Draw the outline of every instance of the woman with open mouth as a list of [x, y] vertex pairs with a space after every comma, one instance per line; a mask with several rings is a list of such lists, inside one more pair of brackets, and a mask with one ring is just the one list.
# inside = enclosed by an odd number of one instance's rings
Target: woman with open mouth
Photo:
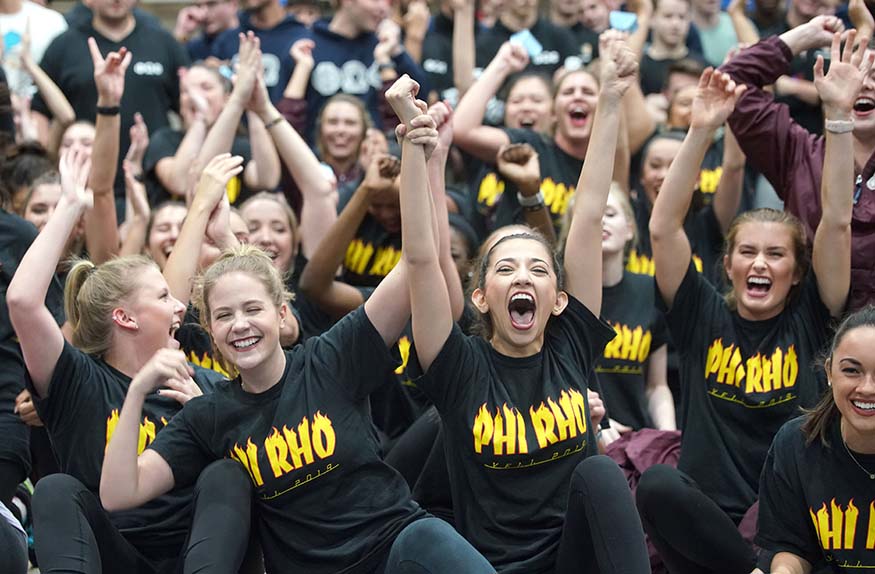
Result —
[[[415, 572], [487, 574], [495, 571], [449, 524], [429, 516], [413, 501], [402, 476], [380, 459], [378, 440], [373, 430], [368, 396], [396, 366], [389, 350], [409, 319], [408, 276], [405, 264], [397, 265], [364, 304], [325, 333], [285, 352], [280, 344], [281, 330], [290, 317], [284, 304], [288, 296], [283, 280], [269, 256], [251, 245], [227, 251], [201, 276], [195, 295], [203, 325], [210, 332], [216, 348], [238, 377], [218, 386], [214, 393], [191, 403], [138, 458], [135, 425], [144, 399], [161, 380], [141, 380], [132, 386], [104, 463], [101, 493], [103, 504], [117, 509], [138, 506], [175, 487], [191, 484], [211, 461], [231, 457], [246, 471], [255, 490], [256, 519], [267, 573], [302, 572], [324, 574], [346, 571], [377, 574]], [[417, 112], [416, 124], [407, 137], [420, 151], [404, 155], [417, 182], [427, 178], [423, 147], [437, 142], [433, 119]], [[162, 376], [175, 379], [173, 371]]]
[[737, 217], [728, 231], [723, 265], [731, 288], [725, 298], [696, 272], [683, 225], [700, 164], [714, 131], [725, 122], [745, 87], [736, 85], [727, 74], [709, 69], [701, 77], [692, 108], [692, 125], [659, 193], [650, 223], [657, 282], [673, 343], [679, 348], [685, 424], [678, 469], [657, 465], [645, 471], [638, 486], [637, 501], [645, 528], [671, 573], [748, 573], [756, 570], [757, 556], [735, 527], [757, 500], [760, 474], [773, 437], [787, 420], [818, 403], [824, 391], [823, 376], [810, 367], [828, 342], [828, 325], [845, 309], [850, 283], [850, 228], [853, 197], [853, 156], [850, 130], [842, 131], [864, 78], [872, 64], [864, 55], [866, 42], [854, 52], [854, 31], [848, 35], [844, 55], [839, 52], [839, 35], [834, 38], [830, 74], [823, 78], [822, 61], [815, 69], [818, 89], [827, 119], [827, 152], [821, 197], [823, 214], [816, 232], [810, 266], [803, 226], [793, 215], [769, 209], [754, 210]]
[[[635, 77], [637, 62], [623, 41], [616, 39], [604, 45], [600, 94], [596, 97], [592, 138], [578, 185], [578, 195], [562, 268], [544, 238], [532, 232], [515, 233], [498, 238], [484, 256], [472, 300], [482, 319], [486, 337], [464, 335], [453, 322], [450, 298], [442, 278], [433, 225], [431, 200], [402, 169], [403, 262], [408, 266], [417, 362], [425, 374], [415, 381], [436, 405], [442, 421], [450, 479], [456, 527], [500, 572], [591, 572], [637, 574], [651, 572], [640, 525], [626, 481], [615, 462], [597, 454], [595, 430], [590, 419], [586, 382], [605, 344], [614, 336], [614, 330], [597, 318], [601, 305], [601, 233], [620, 121], [620, 100]], [[415, 114], [413, 96], [392, 103], [401, 118]], [[405, 140], [402, 156], [414, 153], [413, 146]], [[610, 530], [611, 543], [601, 538]], [[603, 527], [590, 522], [596, 515]]]

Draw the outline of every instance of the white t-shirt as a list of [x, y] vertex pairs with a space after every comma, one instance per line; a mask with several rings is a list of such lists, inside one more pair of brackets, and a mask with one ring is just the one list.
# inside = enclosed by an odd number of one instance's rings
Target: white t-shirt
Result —
[[28, 0], [24, 0], [20, 11], [14, 14], [0, 14], [0, 31], [4, 45], [3, 54], [3, 68], [12, 92], [24, 95], [31, 95], [36, 91], [29, 76], [19, 69], [19, 55], [21, 48], [21, 37], [25, 34], [29, 20], [31, 43], [31, 54], [34, 61], [39, 63], [52, 40], [69, 28], [62, 14], [53, 10], [45, 8]]

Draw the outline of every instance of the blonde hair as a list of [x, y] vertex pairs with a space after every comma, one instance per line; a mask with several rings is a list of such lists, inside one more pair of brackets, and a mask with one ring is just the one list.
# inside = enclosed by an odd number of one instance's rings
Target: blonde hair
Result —
[[[609, 197], [614, 197], [618, 202], [623, 213], [632, 229], [633, 238], [627, 242], [626, 247], [627, 252], [633, 247], [637, 246], [638, 238], [638, 233], [635, 215], [628, 193], [622, 187], [619, 183], [612, 181], [609, 190]], [[563, 252], [573, 217], [575, 201], [577, 194], [574, 194], [569, 201], [567, 209], [562, 219], [562, 226], [557, 244]]]
[[128, 297], [137, 287], [138, 270], [147, 266], [158, 268], [155, 262], [146, 256], [140, 255], [132, 255], [111, 260], [98, 266], [86, 259], [74, 260], [66, 281], [64, 296], [66, 317], [72, 328], [72, 344], [83, 352], [100, 357], [104, 355], [111, 347], [113, 342], [112, 329], [112, 312], [124, 298]]
[[[262, 284], [270, 299], [277, 309], [293, 300], [294, 296], [286, 287], [279, 271], [275, 268], [271, 259], [264, 251], [251, 244], [242, 244], [236, 247], [225, 250], [195, 281], [192, 297], [192, 301], [198, 311], [201, 326], [210, 333], [212, 340], [211, 321], [211, 313], [209, 298], [211, 292], [222, 277], [235, 272], [245, 273]], [[223, 357], [213, 341], [213, 356], [218, 358], [223, 368], [230, 373], [236, 373], [234, 366]]]

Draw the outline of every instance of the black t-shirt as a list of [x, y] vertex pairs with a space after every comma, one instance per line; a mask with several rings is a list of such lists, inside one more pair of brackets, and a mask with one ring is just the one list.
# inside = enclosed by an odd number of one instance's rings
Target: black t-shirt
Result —
[[[830, 572], [855, 573], [875, 568], [875, 484], [855, 463], [843, 445], [840, 427], [841, 416], [836, 416], [829, 429], [829, 446], [824, 446], [818, 437], [808, 446], [801, 428], [806, 417], [800, 417], [785, 424], [777, 434], [767, 457], [760, 482], [760, 502], [756, 543], [765, 549], [776, 552], [788, 552], [804, 558], [816, 568], [820, 565], [831, 566]], [[853, 453], [854, 457], [867, 469], [875, 469], [875, 455]]]
[[[164, 201], [174, 198], [160, 182], [155, 169], [160, 160], [175, 155], [184, 137], [184, 132], [175, 130], [168, 126], [158, 130], [150, 136], [150, 141], [143, 160], [143, 166], [148, 194], [151, 205], [157, 205]], [[229, 201], [232, 205], [241, 203], [256, 192], [261, 190], [250, 190], [244, 186], [241, 172], [241, 176], [235, 176], [228, 184], [226, 189]], [[252, 158], [250, 143], [247, 138], [238, 136], [234, 138], [230, 152], [234, 155], [238, 155], [244, 158], [244, 167]]]
[[259, 533], [268, 572], [306, 572], [310, 574], [345, 572], [370, 572], [383, 557], [397, 534], [408, 524], [425, 514], [412, 500], [404, 479], [378, 457], [379, 444], [373, 432], [367, 396], [395, 366], [387, 348], [362, 308], [357, 309], [324, 334], [286, 352], [286, 367], [281, 381], [260, 395], [243, 392], [239, 379], [219, 386], [213, 394], [192, 400], [150, 446], [169, 463], [177, 484], [191, 484], [205, 466], [214, 460], [231, 457], [245, 466], [255, 489]]
[[[141, 113], [151, 134], [168, 124], [168, 110], [178, 110], [179, 102], [178, 69], [188, 65], [188, 56], [184, 49], [168, 32], [137, 19], [136, 26], [130, 34], [119, 42], [114, 42], [98, 33], [90, 24], [81, 29], [72, 27], [54, 39], [47, 49], [40, 64], [49, 77], [57, 84], [76, 112], [77, 118], [94, 122], [96, 117], [97, 92], [93, 77], [93, 66], [87, 42], [89, 36], [94, 37], [102, 55], [126, 47], [133, 56], [126, 75], [124, 92], [121, 102], [121, 120], [119, 165], [115, 185], [116, 197], [125, 198], [124, 175], [120, 164], [130, 144], [129, 129], [134, 123], [134, 112]], [[40, 94], [35, 94], [32, 109], [50, 117], [50, 112]]]
[[[542, 46], [543, 50], [539, 55], [532, 57], [525, 71], [535, 71], [551, 76], [556, 70], [564, 65], [570, 69], [577, 69], [581, 67], [580, 50], [573, 35], [568, 29], [557, 26], [543, 18], [539, 18], [529, 30]], [[498, 20], [492, 28], [483, 30], [476, 39], [476, 66], [482, 69], [486, 67], [495, 56], [503, 43], [509, 40], [514, 33]]]
[[645, 95], [662, 92], [669, 74], [669, 70], [673, 64], [682, 60], [690, 59], [700, 63], [703, 67], [707, 65], [702, 55], [695, 52], [689, 52], [685, 58], [678, 58], [653, 59], [645, 49], [640, 65], [640, 81], [642, 90]]
[[598, 42], [599, 34], [590, 29], [579, 22], [568, 28], [575, 39], [577, 47], [579, 45], [579, 53], [582, 65], [587, 65], [599, 57], [599, 44]]
[[646, 375], [650, 353], [665, 345], [667, 336], [664, 316], [656, 307], [654, 284], [653, 278], [624, 271], [622, 281], [613, 287], [603, 287], [602, 317], [613, 326], [617, 336], [605, 346], [602, 357], [598, 359], [596, 369], [605, 404], [611, 418], [636, 430], [653, 426], [646, 395]]
[[[0, 459], [17, 463], [25, 470], [29, 465], [28, 443], [29, 429], [13, 411], [15, 398], [24, 389], [25, 367], [19, 343], [12, 326], [6, 301], [6, 292], [22, 258], [37, 235], [35, 227], [24, 219], [0, 209], [0, 437]], [[45, 303], [59, 325], [64, 322], [63, 299], [63, 289], [59, 282], [53, 278], [46, 295]]]
[[[713, 285], [721, 285], [723, 281], [721, 263], [724, 237], [712, 205], [708, 204], [695, 212], [688, 213], [683, 225], [691, 246], [695, 268]], [[652, 207], [642, 191], [631, 201], [636, 220], [637, 234], [637, 244], [628, 254], [626, 268], [629, 272], [654, 276], [655, 268], [649, 232], [649, 221]]]
[[[538, 154], [542, 181], [539, 187], [558, 233], [562, 223], [563, 216], [571, 203], [579, 178], [583, 162], [565, 152], [548, 136], [532, 130], [505, 128], [511, 143], [529, 143]], [[496, 229], [508, 224], [524, 222], [524, 214], [517, 199], [517, 187], [511, 183], [504, 180], [494, 165], [484, 164], [477, 179], [476, 187], [471, 189], [469, 197], [472, 204], [472, 226], [484, 237]]]
[[679, 354], [683, 417], [685, 424], [678, 468], [694, 478], [705, 493], [737, 522], [756, 499], [760, 473], [772, 440], [782, 424], [799, 413], [799, 408], [811, 408], [818, 402], [825, 388], [824, 380], [816, 372], [814, 365], [828, 338], [830, 313], [821, 301], [813, 271], [799, 284], [797, 294], [779, 315], [766, 321], [749, 321], [730, 310], [724, 299], [691, 265], [666, 316], [670, 334]]
[[[85, 354], [66, 342], [52, 374], [47, 398], [38, 396], [28, 374], [26, 382], [33, 396], [36, 409], [48, 431], [61, 471], [76, 478], [94, 493], [98, 492], [105, 449], [115, 429], [131, 379], [102, 360]], [[110, 514], [112, 522], [133, 545], [139, 548], [154, 548], [183, 542], [190, 523], [191, 487], [176, 489], [135, 509]], [[176, 400], [151, 393], [144, 403], [139, 433], [138, 452], [142, 452], [156, 437], [182, 407]], [[212, 372], [197, 368], [193, 379], [204, 392], [209, 393], [221, 378]]]
[[343, 265], [342, 279], [345, 283], [358, 287], [376, 287], [383, 278], [391, 271], [401, 258], [401, 233], [389, 233], [375, 218], [368, 214], [361, 223], [354, 238], [348, 246]]
[[441, 413], [457, 528], [499, 572], [526, 573], [552, 571], [564, 522], [571, 473], [584, 457], [596, 453], [595, 431], [590, 423], [586, 383], [605, 344], [614, 336], [614, 331], [572, 296], [563, 314], [549, 319], [541, 352], [521, 359], [501, 355], [483, 337], [466, 337], [456, 325], [427, 373], [416, 381]]

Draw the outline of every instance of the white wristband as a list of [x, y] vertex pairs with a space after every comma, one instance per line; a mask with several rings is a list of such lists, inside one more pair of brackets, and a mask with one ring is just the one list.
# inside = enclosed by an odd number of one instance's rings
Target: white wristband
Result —
[[517, 200], [521, 207], [536, 207], [540, 206], [544, 204], [544, 199], [543, 195], [540, 190], [534, 195], [530, 196], [525, 196], [518, 192], [517, 193]]
[[841, 134], [853, 131], [854, 127], [854, 119], [848, 120], [825, 120], [825, 129], [832, 133]]

